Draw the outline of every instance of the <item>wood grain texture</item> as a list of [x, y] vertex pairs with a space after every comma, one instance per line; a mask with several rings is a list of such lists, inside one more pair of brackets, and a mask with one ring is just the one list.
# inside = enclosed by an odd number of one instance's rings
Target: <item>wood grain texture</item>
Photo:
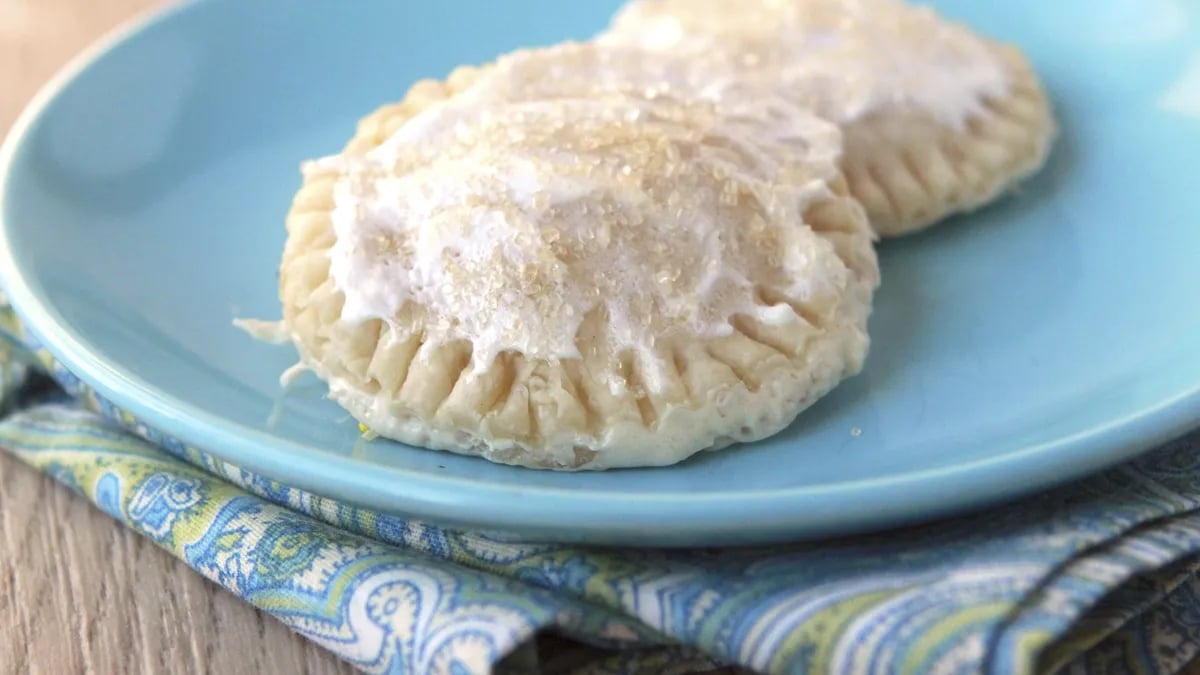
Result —
[[[353, 669], [191, 570], [187, 566], [47, 478], [0, 451], [0, 673], [60, 674], [217, 673], [232, 675], [266, 673], [350, 674]], [[156, 0], [0, 0], [0, 129], [6, 130], [36, 90], [80, 49], [128, 17], [160, 3]]]

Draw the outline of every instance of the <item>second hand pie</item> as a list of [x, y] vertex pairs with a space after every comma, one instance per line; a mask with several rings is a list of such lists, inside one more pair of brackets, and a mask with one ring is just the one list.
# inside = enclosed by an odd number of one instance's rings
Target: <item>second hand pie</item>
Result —
[[924, 8], [890, 0], [630, 0], [598, 40], [599, 44], [635, 48], [689, 62], [711, 86], [733, 80], [752, 95], [781, 96], [841, 126], [845, 135], [845, 172], [853, 194], [862, 202], [877, 233], [887, 237], [920, 230], [950, 215], [981, 207], [1044, 165], [1055, 129], [1049, 104], [1034, 70], [1018, 49], [989, 40]]

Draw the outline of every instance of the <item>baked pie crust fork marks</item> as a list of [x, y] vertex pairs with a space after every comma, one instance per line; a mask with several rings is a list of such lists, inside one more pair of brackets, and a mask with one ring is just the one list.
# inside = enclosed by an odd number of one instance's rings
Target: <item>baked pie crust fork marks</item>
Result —
[[836, 168], [839, 134], [832, 126], [799, 116], [789, 146], [761, 142], [756, 119], [719, 116], [712, 106], [629, 92], [603, 91], [587, 97], [521, 101], [497, 100], [472, 68], [441, 84], [421, 83], [399, 104], [385, 107], [364, 120], [343, 154], [309, 163], [289, 217], [280, 281], [285, 324], [306, 365], [329, 383], [331, 395], [372, 431], [410, 444], [484, 456], [493, 461], [552, 469], [594, 469], [671, 464], [703, 450], [775, 434], [840, 380], [860, 370], [867, 351], [866, 323], [879, 273], [865, 216]]
[[596, 39], [601, 45], [640, 49], [691, 64], [703, 74], [689, 79], [712, 82], [735, 80], [752, 93], [770, 98], [778, 94], [842, 127], [845, 137], [845, 171], [853, 195], [862, 202], [878, 234], [892, 236], [920, 230], [955, 213], [970, 211], [989, 202], [1043, 166], [1056, 130], [1051, 108], [1034, 69], [1018, 49], [976, 35], [966, 27], [939, 17], [933, 10], [893, 0], [632, 0], [616, 15], [611, 28]]

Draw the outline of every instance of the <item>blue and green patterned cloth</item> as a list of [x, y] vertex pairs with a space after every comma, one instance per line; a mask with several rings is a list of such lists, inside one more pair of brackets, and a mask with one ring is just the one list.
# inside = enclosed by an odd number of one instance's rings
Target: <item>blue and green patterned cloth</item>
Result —
[[868, 536], [756, 549], [674, 551], [602, 549], [516, 543], [355, 508], [267, 480], [164, 436], [103, 400], [36, 346], [27, 346], [14, 315], [0, 310], [0, 362], [3, 366], [0, 446], [88, 499], [206, 576], [364, 671], [384, 673], [687, 673], [730, 664], [770, 673], [1174, 673], [1200, 653], [1200, 434], [1184, 438], [1138, 460], [1076, 484], [956, 520]]

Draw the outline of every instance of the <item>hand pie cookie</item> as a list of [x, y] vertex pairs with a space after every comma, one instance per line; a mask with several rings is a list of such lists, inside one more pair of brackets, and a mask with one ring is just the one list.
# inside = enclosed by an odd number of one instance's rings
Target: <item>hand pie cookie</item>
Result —
[[[860, 370], [868, 348], [866, 323], [879, 274], [865, 217], [835, 166], [837, 135], [795, 140], [788, 148], [758, 142], [745, 121], [727, 120], [705, 105], [613, 92], [586, 97], [508, 102], [487, 96], [488, 87], [458, 86], [421, 83], [405, 101], [369, 116], [342, 154], [308, 163], [289, 218], [280, 282], [285, 325], [307, 366], [329, 383], [330, 395], [373, 432], [403, 442], [537, 468], [590, 469], [671, 464], [700, 451], [772, 435], [844, 378]], [[468, 70], [456, 77], [474, 80], [480, 71]]]
[[619, 12], [610, 29], [597, 39], [601, 44], [632, 47], [688, 59], [707, 71], [713, 81], [736, 79], [753, 90], [777, 93], [841, 126], [845, 136], [844, 170], [853, 194], [863, 203], [877, 232], [885, 237], [919, 230], [951, 214], [975, 210], [1044, 165], [1054, 131], [1051, 109], [1034, 70], [1018, 49], [979, 37], [963, 26], [938, 17], [931, 9], [911, 6], [897, 0], [632, 0]]

